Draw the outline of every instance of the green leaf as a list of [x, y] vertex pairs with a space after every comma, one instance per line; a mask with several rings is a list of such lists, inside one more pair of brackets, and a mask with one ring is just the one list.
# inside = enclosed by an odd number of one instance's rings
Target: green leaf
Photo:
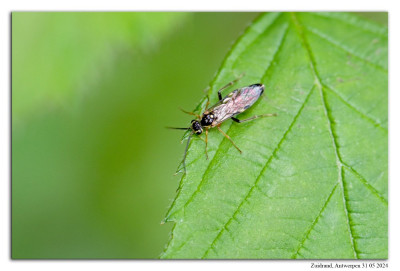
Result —
[[217, 102], [217, 90], [242, 72], [246, 73], [236, 87], [261, 82], [266, 86], [266, 97], [238, 118], [243, 119], [257, 114], [278, 113], [278, 117], [261, 119], [241, 124], [226, 121], [221, 127], [244, 152], [241, 156], [230, 142], [214, 129], [209, 132], [209, 160], [204, 157], [204, 142], [195, 137], [190, 144], [186, 161], [187, 174], [183, 176], [178, 193], [165, 219], [176, 223], [162, 258], [330, 258], [388, 258], [387, 224], [388, 196], [387, 186], [388, 118], [387, 29], [350, 14], [340, 13], [273, 13], [260, 16], [247, 30], [231, 50], [211, 85], [209, 92], [212, 102]]

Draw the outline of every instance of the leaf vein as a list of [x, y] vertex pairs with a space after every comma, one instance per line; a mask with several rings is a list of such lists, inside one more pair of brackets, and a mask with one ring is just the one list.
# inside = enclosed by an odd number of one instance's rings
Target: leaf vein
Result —
[[343, 163], [343, 165], [355, 175], [367, 189], [369, 189], [372, 193], [374, 195], [383, 203], [387, 206], [388, 206], [388, 202], [386, 198], [381, 195], [376, 188], [372, 185], [359, 173], [352, 167], [346, 163]]
[[[279, 17], [281, 17], [282, 13], [278, 13], [276, 17], [272, 20], [266, 29], [260, 33], [259, 32], [258, 36], [253, 39], [251, 43], [246, 46], [248, 48], [252, 46], [256, 43], [258, 39], [267, 33], [273, 25], [277, 22]], [[244, 53], [248, 51], [244, 50], [240, 53], [240, 54], [235, 60], [235, 61], [232, 65], [233, 68], [237, 65], [238, 61], [242, 58]]]
[[387, 74], [388, 72], [387, 68], [371, 61], [358, 55], [354, 52], [347, 48], [343, 46], [332, 38], [327, 35], [325, 35], [321, 33], [316, 29], [309, 26], [305, 28], [315, 35], [324, 40], [330, 44], [343, 51], [347, 53], [351, 56], [362, 61], [367, 64]]
[[336, 183], [329, 195], [325, 201], [317, 216], [315, 218], [310, 226], [306, 232], [296, 251], [292, 256], [291, 258], [295, 259], [300, 253], [299, 253], [301, 249], [302, 249], [305, 242], [308, 238], [311, 232], [317, 223], [323, 212], [327, 206], [332, 196], [338, 185], [338, 183]]
[[[348, 20], [350, 19], [344, 20], [345, 19], [339, 17], [337, 13], [338, 12], [315, 12], [310, 14], [321, 17], [326, 18], [328, 18], [336, 20], [344, 24], [357, 28], [369, 33], [378, 35], [383, 38], [387, 38], [387, 34], [385, 32], [379, 31], [366, 27], [362, 25], [356, 24], [355, 25], [354, 20]], [[372, 23], [371, 22], [369, 26], [371, 26]], [[374, 27], [377, 25], [373, 24]], [[340, 14], [343, 15], [343, 13]]]
[[388, 133], [388, 129], [387, 129], [384, 127], [378, 122], [371, 117], [364, 113], [359, 109], [355, 106], [351, 104], [351, 103], [347, 101], [335, 90], [331, 87], [327, 86], [326, 84], [322, 84], [324, 88], [328, 89], [330, 91], [338, 97], [343, 103], [356, 112], [363, 118], [370, 122], [371, 123], [376, 127], [385, 132]]

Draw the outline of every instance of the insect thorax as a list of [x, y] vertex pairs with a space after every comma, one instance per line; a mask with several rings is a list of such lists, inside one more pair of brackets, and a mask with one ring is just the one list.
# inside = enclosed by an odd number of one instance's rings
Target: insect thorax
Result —
[[212, 125], [213, 122], [215, 117], [213, 112], [211, 112], [203, 114], [201, 121], [201, 125], [204, 127]]

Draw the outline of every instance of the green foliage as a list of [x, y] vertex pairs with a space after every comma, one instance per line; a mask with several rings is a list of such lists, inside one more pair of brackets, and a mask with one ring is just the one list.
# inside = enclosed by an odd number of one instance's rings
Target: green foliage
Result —
[[12, 13], [13, 56], [12, 101], [12, 258], [157, 258], [167, 241], [172, 225], [160, 225], [179, 180], [172, 174], [181, 156], [183, 146], [178, 145], [178, 133], [163, 128], [167, 125], [183, 125], [185, 118], [177, 107], [195, 103], [203, 94], [202, 90], [220, 64], [230, 45], [253, 19], [258, 14], [246, 13], [23, 13]]
[[236, 43], [224, 62], [211, 86], [209, 93], [213, 103], [217, 101], [217, 90], [243, 72], [247, 73], [236, 86], [262, 82], [266, 87], [266, 97], [238, 118], [245, 118], [262, 113], [278, 113], [277, 117], [239, 124], [228, 121], [221, 126], [244, 152], [241, 156], [228, 140], [213, 129], [209, 135], [209, 161], [204, 156], [204, 144], [200, 139], [192, 140], [187, 157], [187, 174], [183, 176], [179, 190], [165, 220], [175, 222], [171, 239], [161, 258], [347, 258], [387, 258], [388, 208], [387, 166], [388, 150], [388, 116], [387, 29], [350, 14], [340, 13], [271, 13], [259, 17]]
[[154, 47], [161, 38], [169, 33], [180, 23], [184, 21], [188, 14], [184, 13], [84, 13], [61, 13], [41, 12], [35, 13], [17, 12], [12, 14], [13, 42], [12, 58], [13, 62], [13, 118], [18, 121], [31, 114], [43, 107], [54, 107], [62, 106], [67, 107], [73, 104], [74, 97], [84, 91], [88, 84], [98, 81], [99, 74], [95, 72], [99, 66], [104, 69], [112, 63], [114, 52], [129, 49], [136, 52], [143, 47], [149, 50]]

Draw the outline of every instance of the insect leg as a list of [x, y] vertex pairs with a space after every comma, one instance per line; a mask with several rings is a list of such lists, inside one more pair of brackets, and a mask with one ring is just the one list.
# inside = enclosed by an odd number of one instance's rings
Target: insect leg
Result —
[[205, 150], [206, 158], [208, 161], [208, 154], [207, 150], [208, 140], [208, 129], [206, 129], [205, 134], [206, 132], [206, 136], [204, 137], [206, 137], [205, 142]]
[[256, 115], [247, 119], [241, 120], [238, 119], [233, 117], [231, 119], [236, 122], [238, 123], [242, 123], [244, 122], [253, 120], [259, 118], [264, 117], [268, 117], [277, 116], [277, 114], [275, 113], [271, 114], [266, 114], [260, 115]]
[[238, 81], [244, 76], [244, 73], [242, 73], [239, 77], [232, 81], [227, 84], [220, 89], [219, 88], [218, 95], [219, 100], [223, 100], [222, 99], [221, 91], [231, 86]]
[[219, 126], [217, 126], [218, 130], [229, 140], [231, 141], [231, 142], [240, 153], [242, 153], [242, 152], [236, 145], [230, 137], [224, 132], [222, 130]]
[[[207, 93], [207, 102], [205, 107], [202, 113], [202, 114], [206, 111], [208, 107], [210, 102], [209, 96]], [[198, 118], [201, 119], [201, 117]]]
[[183, 161], [184, 173], [185, 175], [186, 173], [186, 157], [190, 141], [193, 134], [194, 133], [190, 133], [185, 149]]
[[187, 114], [195, 116], [200, 119], [201, 119], [200, 115], [196, 114], [197, 113], [187, 111], [181, 108], [180, 109], [181, 111]]

